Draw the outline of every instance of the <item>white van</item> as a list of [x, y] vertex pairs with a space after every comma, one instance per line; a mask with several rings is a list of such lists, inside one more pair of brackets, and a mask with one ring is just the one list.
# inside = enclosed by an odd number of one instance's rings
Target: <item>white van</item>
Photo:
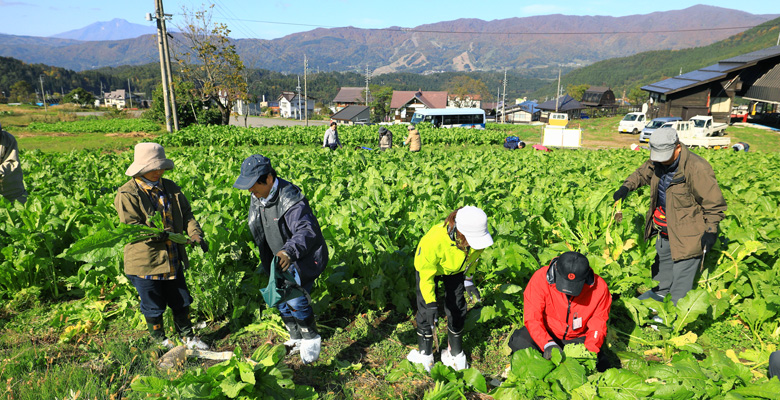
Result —
[[646, 125], [648, 121], [647, 120], [645, 113], [639, 112], [632, 112], [627, 114], [619, 123], [618, 132], [621, 133], [627, 133], [638, 134]]

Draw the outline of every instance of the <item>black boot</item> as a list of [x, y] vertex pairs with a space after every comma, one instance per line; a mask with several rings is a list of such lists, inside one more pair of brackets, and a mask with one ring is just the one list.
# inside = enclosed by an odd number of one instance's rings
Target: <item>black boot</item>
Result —
[[462, 352], [462, 347], [463, 329], [459, 332], [455, 333], [448, 327], [448, 339], [450, 355], [455, 356]]
[[302, 339], [302, 334], [300, 329], [297, 323], [295, 318], [291, 316], [282, 316], [282, 319], [290, 335], [290, 340], [298, 340]]
[[319, 337], [318, 331], [316, 329], [315, 317], [311, 315], [302, 320], [293, 317], [300, 331], [301, 337], [305, 340], [310, 339], [314, 339]]
[[151, 317], [145, 316], [146, 323], [151, 336], [155, 341], [161, 342], [166, 339], [162, 316], [156, 317]]
[[417, 332], [418, 341], [419, 353], [425, 355], [433, 355], [433, 333], [430, 331], [425, 332], [418, 327], [416, 332]]

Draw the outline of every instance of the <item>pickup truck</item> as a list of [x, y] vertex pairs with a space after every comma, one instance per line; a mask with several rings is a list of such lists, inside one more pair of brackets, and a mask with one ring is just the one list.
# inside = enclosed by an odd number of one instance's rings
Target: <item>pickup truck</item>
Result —
[[627, 114], [619, 123], [618, 132], [621, 133], [627, 133], [638, 134], [646, 125], [648, 121], [645, 113], [639, 112], [632, 112]]
[[[726, 148], [730, 146], [731, 141], [729, 137], [719, 136], [704, 136], [700, 131], [696, 131], [694, 120], [692, 119], [688, 121], [674, 121], [665, 123], [662, 127], [666, 128], [667, 127], [677, 130], [679, 140], [683, 144], [689, 147], [720, 148]], [[724, 134], [722, 130], [720, 134]]]
[[692, 131], [692, 135], [696, 137], [703, 137], [724, 136], [728, 124], [724, 123], [718, 123], [714, 122], [711, 116], [695, 116], [690, 119], [693, 124]]

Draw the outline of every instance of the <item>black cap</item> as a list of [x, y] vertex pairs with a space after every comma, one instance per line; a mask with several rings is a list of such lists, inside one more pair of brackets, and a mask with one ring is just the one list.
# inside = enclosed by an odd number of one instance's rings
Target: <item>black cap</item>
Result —
[[566, 252], [561, 255], [552, 267], [556, 268], [555, 273], [555, 284], [557, 290], [567, 295], [576, 296], [580, 294], [585, 283], [591, 279], [592, 273], [588, 260], [585, 256], [577, 252]]
[[233, 187], [239, 189], [246, 190], [252, 187], [257, 181], [260, 176], [270, 173], [272, 169], [270, 159], [259, 154], [255, 154], [245, 159], [241, 166], [241, 171], [240, 175], [236, 180]]

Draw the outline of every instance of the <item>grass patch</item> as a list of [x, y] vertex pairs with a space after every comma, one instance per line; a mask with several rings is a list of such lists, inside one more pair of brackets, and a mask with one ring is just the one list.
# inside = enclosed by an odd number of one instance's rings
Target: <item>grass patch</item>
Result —
[[74, 150], [95, 149], [117, 150], [131, 147], [137, 143], [153, 139], [157, 135], [152, 135], [140, 133], [118, 134], [91, 133], [71, 134], [59, 134], [55, 135], [45, 134], [35, 134], [25, 133], [23, 134], [15, 134], [18, 144], [20, 150], [40, 150], [46, 152], [69, 152]]

